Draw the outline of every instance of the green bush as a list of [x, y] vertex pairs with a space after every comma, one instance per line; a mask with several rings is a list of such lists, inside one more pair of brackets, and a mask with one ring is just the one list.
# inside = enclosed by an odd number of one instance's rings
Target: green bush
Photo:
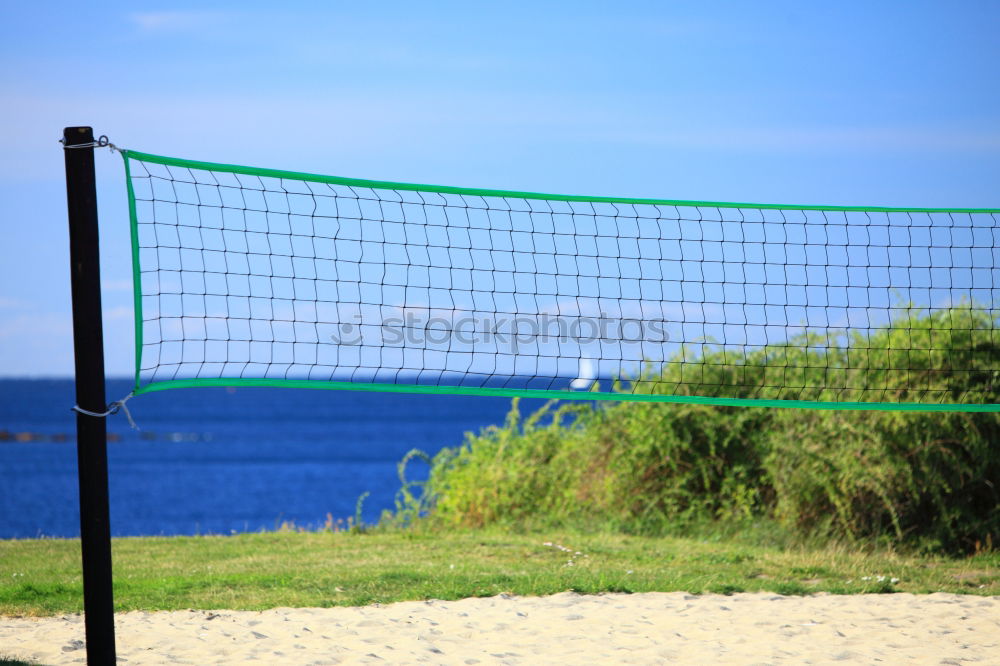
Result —
[[[394, 521], [424, 520], [449, 526], [574, 527], [658, 534], [712, 521], [774, 521], [799, 533], [845, 539], [880, 539], [946, 550], [970, 550], [989, 546], [1000, 533], [1000, 422], [997, 413], [861, 411], [723, 407], [639, 402], [550, 404], [523, 418], [516, 399], [505, 424], [467, 435], [464, 444], [436, 455], [422, 494], [413, 494], [405, 484]], [[644, 369], [644, 378], [655, 377], [662, 392], [697, 394], [710, 384], [717, 393], [733, 397], [900, 401], [1000, 402], [1000, 335], [995, 338], [996, 322], [981, 309], [961, 304], [929, 313], [907, 307], [907, 315], [868, 335], [856, 333], [839, 340], [812, 331], [740, 357], [727, 348], [707, 346], [697, 354], [686, 348], [660, 367]]]
[[1000, 532], [1000, 420], [995, 414], [971, 413], [858, 412], [849, 414], [830, 412], [779, 412], [765, 444], [764, 468], [775, 497], [772, 514], [784, 523], [812, 531], [818, 530], [836, 536], [863, 537], [886, 537], [901, 541], [918, 541], [931, 547], [948, 550], [969, 550], [990, 545]]

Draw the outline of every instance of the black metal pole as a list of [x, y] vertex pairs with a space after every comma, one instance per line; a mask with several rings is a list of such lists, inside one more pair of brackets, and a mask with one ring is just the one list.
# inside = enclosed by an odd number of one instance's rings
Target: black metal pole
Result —
[[[93, 146], [80, 146], [94, 142], [92, 127], [70, 127], [64, 129], [64, 145], [70, 242], [71, 278], [77, 407], [101, 414], [106, 411], [97, 203]], [[116, 662], [115, 648], [108, 482], [106, 418], [77, 413], [77, 442], [86, 645], [88, 666], [113, 666]]]

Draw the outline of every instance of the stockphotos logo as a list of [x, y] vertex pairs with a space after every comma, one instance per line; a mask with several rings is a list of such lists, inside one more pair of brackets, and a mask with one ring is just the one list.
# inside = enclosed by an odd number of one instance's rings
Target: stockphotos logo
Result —
[[626, 344], [662, 344], [669, 341], [665, 320], [610, 317], [603, 313], [597, 317], [574, 317], [543, 314], [532, 316], [522, 315], [510, 316], [500, 315], [448, 317], [433, 316], [407, 311], [404, 316], [386, 318], [375, 324], [365, 324], [360, 314], [355, 314], [352, 321], [339, 323], [337, 332], [329, 337], [334, 344], [347, 346], [366, 345], [412, 347], [440, 346], [454, 344], [462, 346], [493, 345], [506, 348], [515, 353], [519, 347], [552, 343], [570, 343], [581, 345], [598, 342]]

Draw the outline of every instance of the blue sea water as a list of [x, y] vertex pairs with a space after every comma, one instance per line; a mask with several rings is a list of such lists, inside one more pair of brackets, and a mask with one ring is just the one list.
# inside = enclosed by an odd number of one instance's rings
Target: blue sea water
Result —
[[[362, 518], [371, 523], [392, 504], [400, 485], [396, 463], [413, 447], [431, 453], [462, 443], [464, 433], [501, 422], [510, 407], [510, 399], [468, 396], [420, 395], [298, 389], [244, 388], [200, 388], [165, 391], [136, 397], [128, 403], [141, 431], [132, 431], [122, 413], [109, 419], [110, 442], [108, 446], [112, 534], [116, 536], [227, 533], [276, 528], [283, 520], [314, 527], [323, 524], [329, 512], [336, 520], [353, 516], [359, 495], [370, 492], [363, 505]], [[0, 538], [79, 535], [79, 522], [73, 381], [69, 380], [0, 380]], [[131, 388], [128, 380], [110, 380], [107, 391], [109, 401], [126, 395]], [[427, 465], [413, 464], [409, 475], [418, 478], [426, 477]], [[541, 401], [523, 401], [524, 408], [538, 407]]]

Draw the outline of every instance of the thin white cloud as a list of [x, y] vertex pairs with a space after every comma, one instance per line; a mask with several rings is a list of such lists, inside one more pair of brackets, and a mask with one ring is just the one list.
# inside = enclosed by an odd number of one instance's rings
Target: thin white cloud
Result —
[[[398, 96], [393, 93], [365, 95], [350, 99], [319, 95], [287, 99], [258, 97], [254, 94], [183, 97], [94, 95], [44, 95], [9, 93], [0, 109], [0, 121], [17, 129], [0, 159], [0, 178], [23, 180], [51, 179], [62, 172], [62, 154], [57, 145], [58, 128], [70, 123], [67, 118], [84, 118], [95, 125], [95, 131], [107, 133], [121, 147], [163, 152], [168, 145], [171, 153], [248, 162], [269, 159], [277, 161], [275, 154], [288, 155], [290, 147], [299, 147], [299, 163], [284, 165], [304, 169], [335, 171], [327, 156], [335, 154], [347, 165], [354, 155], [367, 155], [375, 151], [397, 151], [399, 144], [413, 146], [412, 153], [430, 150], [433, 137], [448, 127], [475, 136], [475, 124], [468, 123], [469, 111], [480, 100], [475, 96], [464, 97], [451, 111], [440, 109], [430, 94], [410, 99], [409, 107], [394, 103]], [[120, 160], [105, 153], [97, 166], [107, 162], [120, 169]], [[316, 136], [317, 127], [336, 128], [329, 137]], [[264, 142], [246, 142], [245, 136], [269, 137]], [[217, 137], [211, 144], [212, 152], [206, 154], [206, 136]], [[312, 165], [301, 163], [303, 154], [315, 160]], [[537, 123], [556, 123], [554, 117]], [[479, 119], [484, 123], [501, 114]]]
[[[497, 146], [506, 137], [542, 132], [556, 140], [595, 144], [618, 144], [623, 151], [638, 145], [642, 150], [675, 149], [814, 155], [891, 153], [893, 157], [939, 154], [985, 156], [1000, 154], [1000, 132], [991, 127], [952, 127], [945, 125], [871, 127], [823, 124], [796, 127], [736, 126], [682, 118], [668, 119], [659, 113], [598, 103], [569, 114], [570, 100], [535, 96], [511, 101], [473, 92], [451, 95], [445, 107], [432, 92], [406, 94], [407, 105], [399, 104], [400, 93], [383, 92], [336, 96], [320, 93], [288, 97], [260, 97], [251, 91], [238, 95], [200, 95], [189, 98], [152, 95], [34, 94], [13, 90], [0, 110], [0, 121], [17, 129], [0, 159], [0, 177], [19, 181], [49, 179], [63, 170], [56, 129], [76, 118], [87, 119], [119, 145], [156, 152], [166, 145], [171, 153], [253, 163], [271, 160], [278, 165], [336, 173], [338, 164], [363, 164], [374, 155], [431, 154], [437, 149], [434, 137], [450, 136], [451, 146]], [[246, 142], [245, 136], [280, 137], [280, 141]], [[316, 134], [317, 127], [335, 128], [327, 138]], [[204, 146], [206, 136], [212, 137], [210, 153]], [[294, 163], [286, 156], [294, 152], [298, 156]]]
[[859, 127], [818, 125], [814, 127], [745, 127], [687, 128], [683, 130], [615, 132], [602, 138], [655, 145], [706, 149], [796, 152], [868, 152], [875, 150], [921, 153], [929, 152], [988, 153], [1000, 151], [1000, 132], [986, 129], [959, 129], [944, 127]]
[[[131, 292], [133, 289], [133, 280], [121, 279], [119, 280], [102, 280], [101, 287], [103, 291], [120, 292]], [[0, 301], [0, 305], [2, 305], [2, 301]]]
[[68, 336], [71, 332], [71, 318], [67, 315], [59, 315], [50, 313], [22, 314], [0, 322], [0, 339], [25, 339], [37, 336]]
[[126, 306], [117, 306], [106, 310], [105, 309], [104, 316], [105, 320], [113, 321], [128, 320], [133, 320], [133, 308]]
[[181, 31], [204, 28], [218, 23], [224, 16], [220, 12], [198, 11], [160, 11], [158, 12], [140, 12], [132, 13], [129, 17], [134, 24], [144, 32]]

